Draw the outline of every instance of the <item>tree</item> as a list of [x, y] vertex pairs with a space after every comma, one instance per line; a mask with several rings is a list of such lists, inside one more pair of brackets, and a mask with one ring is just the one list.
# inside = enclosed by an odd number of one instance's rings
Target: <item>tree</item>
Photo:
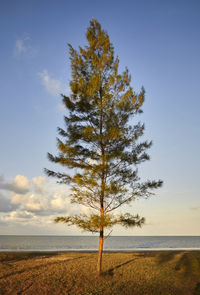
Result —
[[64, 217], [57, 217], [54, 222], [63, 222], [69, 225], [75, 225], [84, 230], [99, 233], [99, 248], [97, 268], [100, 275], [102, 267], [102, 256], [104, 236], [104, 231], [111, 228], [117, 224], [127, 227], [140, 226], [144, 223], [145, 219], [128, 213], [117, 215], [112, 212], [124, 204], [128, 204], [139, 197], [148, 197], [153, 194], [152, 190], [158, 188], [162, 185], [162, 180], [141, 182], [138, 174], [137, 165], [149, 159], [149, 155], [145, 151], [151, 147], [152, 143], [147, 141], [137, 143], [144, 131], [144, 124], [138, 123], [134, 125], [133, 120], [136, 115], [142, 113], [142, 106], [144, 101], [145, 91], [143, 87], [138, 95], [130, 85], [131, 77], [127, 68], [122, 74], [118, 74], [119, 59], [114, 57], [114, 49], [109, 39], [107, 32], [103, 30], [97, 20], [92, 19], [86, 33], [88, 45], [83, 48], [79, 47], [78, 52], [69, 44], [72, 76], [70, 84], [71, 92], [70, 96], [61, 95], [68, 114], [64, 117], [66, 129], [58, 128], [58, 132], [62, 140], [58, 137], [57, 142], [59, 153], [56, 157], [48, 153], [49, 160], [71, 169], [74, 173], [62, 173], [45, 169], [46, 175], [58, 178], [59, 182], [71, 185], [71, 202], [83, 205], [92, 209], [91, 213]]

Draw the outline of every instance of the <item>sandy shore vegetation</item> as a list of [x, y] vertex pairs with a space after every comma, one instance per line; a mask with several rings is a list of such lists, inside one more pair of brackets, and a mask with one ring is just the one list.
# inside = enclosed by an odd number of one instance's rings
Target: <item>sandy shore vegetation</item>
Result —
[[106, 294], [143, 295], [200, 295], [200, 252], [194, 251], [189, 251], [175, 252], [172, 251], [168, 252], [149, 252], [127, 253], [103, 253], [103, 273], [101, 277], [97, 276], [96, 267], [97, 253], [0, 253], [0, 294], [35, 294], [39, 295], [50, 294], [65, 294], [88, 295]]

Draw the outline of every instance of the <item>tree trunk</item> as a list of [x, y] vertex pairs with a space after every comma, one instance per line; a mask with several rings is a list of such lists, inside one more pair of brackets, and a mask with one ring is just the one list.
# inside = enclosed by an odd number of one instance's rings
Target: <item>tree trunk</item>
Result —
[[103, 245], [103, 228], [102, 226], [100, 230], [99, 243], [99, 248], [98, 257], [97, 270], [99, 275], [101, 275], [102, 269], [102, 261]]
[[[105, 181], [105, 154], [103, 140], [103, 105], [102, 92], [102, 88], [100, 84], [100, 86], [99, 93], [101, 101], [100, 118], [100, 140], [101, 152], [102, 168], [101, 185], [100, 204], [100, 227], [99, 246], [98, 258], [97, 267], [97, 271], [99, 275], [101, 275], [102, 269], [102, 263], [103, 243], [103, 239], [104, 231], [103, 233], [104, 227], [104, 201]], [[100, 82], [101, 80], [101, 71], [100, 73]]]

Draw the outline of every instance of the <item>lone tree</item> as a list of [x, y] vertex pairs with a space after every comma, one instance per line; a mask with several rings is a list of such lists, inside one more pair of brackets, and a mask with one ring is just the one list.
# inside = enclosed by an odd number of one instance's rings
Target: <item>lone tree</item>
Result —
[[57, 143], [59, 154], [55, 156], [48, 154], [49, 160], [71, 169], [75, 172], [67, 174], [44, 169], [48, 176], [58, 177], [60, 183], [71, 184], [71, 202], [86, 206], [92, 209], [89, 214], [82, 214], [73, 216], [57, 217], [54, 221], [75, 225], [84, 230], [99, 233], [99, 248], [97, 268], [100, 275], [102, 267], [102, 256], [104, 236], [104, 231], [118, 224], [126, 227], [141, 226], [146, 219], [128, 213], [115, 215], [112, 212], [124, 204], [128, 204], [139, 197], [148, 197], [153, 194], [152, 190], [158, 188], [162, 185], [162, 180], [141, 182], [138, 176], [137, 165], [150, 159], [146, 151], [153, 143], [145, 141], [138, 143], [138, 139], [143, 135], [144, 125], [140, 123], [134, 124], [133, 120], [136, 115], [142, 112], [142, 106], [144, 101], [145, 91], [143, 87], [138, 95], [130, 85], [131, 79], [127, 68], [122, 74], [118, 74], [119, 59], [114, 57], [114, 49], [107, 32], [103, 30], [97, 20], [92, 19], [86, 33], [88, 45], [77, 51], [69, 44], [72, 75], [70, 84], [71, 92], [69, 97], [62, 95], [67, 112], [65, 118], [65, 129], [58, 128], [58, 132], [62, 139], [58, 138]]

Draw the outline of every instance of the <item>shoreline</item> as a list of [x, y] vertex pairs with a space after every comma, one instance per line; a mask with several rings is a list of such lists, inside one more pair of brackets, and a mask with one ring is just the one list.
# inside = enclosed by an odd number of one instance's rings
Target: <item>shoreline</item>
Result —
[[[192, 252], [199, 252], [200, 250], [200, 248], [137, 248], [128, 250], [130, 249], [125, 250], [121, 249], [109, 249], [103, 250], [103, 253], [132, 253], [151, 252], [183, 252], [187, 251]], [[94, 249], [76, 249], [62, 250], [42, 249], [43, 250], [36, 249], [38, 250], [32, 249], [27, 249], [29, 250], [24, 249], [20, 250], [14, 249], [15, 250], [4, 249], [0, 249], [0, 254], [11, 253], [58, 253], [60, 254], [65, 253], [98, 253], [98, 250]]]

